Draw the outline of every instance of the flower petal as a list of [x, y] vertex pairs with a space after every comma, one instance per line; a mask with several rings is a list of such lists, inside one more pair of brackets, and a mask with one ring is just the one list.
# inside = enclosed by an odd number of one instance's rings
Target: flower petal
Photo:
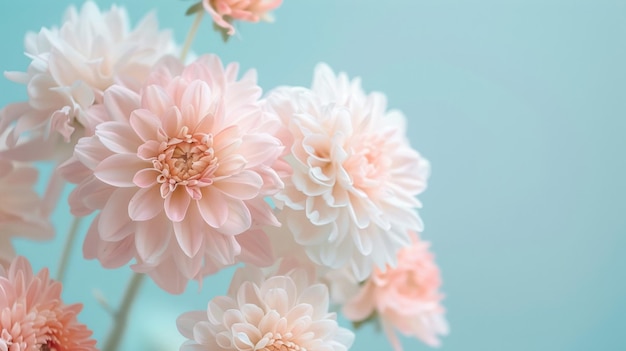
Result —
[[158, 188], [144, 188], [138, 190], [129, 201], [128, 208], [128, 216], [135, 221], [144, 221], [152, 219], [160, 213], [164, 209], [163, 200], [160, 195]]
[[190, 206], [187, 217], [183, 221], [175, 222], [173, 224], [174, 231], [178, 244], [186, 256], [191, 257], [196, 256], [203, 246], [204, 237], [207, 229], [204, 221], [195, 206]]
[[103, 145], [113, 152], [116, 153], [135, 153], [140, 142], [138, 137], [130, 127], [127, 122], [104, 122], [106, 123], [99, 124], [96, 129], [96, 134]]
[[200, 213], [205, 222], [211, 227], [216, 228], [222, 226], [228, 217], [228, 208], [224, 205], [227, 200], [221, 192], [211, 187], [206, 187], [202, 189], [202, 199], [196, 201], [197, 206]]
[[180, 222], [184, 220], [191, 201], [191, 198], [186, 191], [183, 186], [178, 186], [174, 191], [169, 193], [169, 195], [165, 199], [165, 211], [169, 219], [174, 222]]
[[112, 186], [124, 188], [135, 187], [133, 180], [135, 174], [146, 167], [146, 162], [141, 160], [134, 154], [113, 154], [102, 161], [95, 169], [94, 174], [98, 179]]
[[214, 187], [218, 189], [227, 196], [240, 200], [247, 200], [255, 198], [258, 194], [263, 184], [263, 180], [257, 173], [250, 171], [242, 171], [242, 172], [219, 180], [214, 183]]

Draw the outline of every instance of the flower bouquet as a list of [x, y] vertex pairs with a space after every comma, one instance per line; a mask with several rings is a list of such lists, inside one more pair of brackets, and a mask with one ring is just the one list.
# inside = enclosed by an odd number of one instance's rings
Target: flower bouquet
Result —
[[[202, 20], [208, 17], [225, 40], [235, 33], [239, 21], [254, 22], [271, 19], [270, 13], [281, 5], [281, 0], [204, 0], [190, 6], [186, 14], [196, 16], [183, 47], [174, 42], [169, 31], [161, 30], [152, 14], [133, 27], [123, 6], [101, 9], [89, 0], [79, 8], [69, 7], [59, 26], [26, 34], [25, 52], [31, 63], [23, 71], [5, 72], [6, 78], [20, 85], [28, 99], [2, 106], [0, 120], [0, 351], [117, 350], [128, 323], [133, 323], [130, 308], [145, 277], [172, 296], [182, 294], [194, 279], [203, 291], [202, 280], [228, 267], [236, 267], [227, 294], [202, 302], [195, 311], [181, 311], [175, 325], [185, 340], [179, 350], [349, 350], [356, 335], [337, 318], [343, 315], [356, 328], [365, 323], [379, 323], [396, 351], [402, 349], [396, 330], [436, 347], [447, 328], [439, 291], [440, 277], [428, 244], [419, 237], [423, 224], [416, 210], [422, 205], [416, 198], [426, 187], [430, 164], [407, 141], [404, 114], [387, 108], [384, 94], [364, 92], [358, 79], [352, 79], [322, 63], [315, 67], [311, 87], [280, 86], [263, 93], [254, 70], [240, 74], [237, 63], [225, 63], [215, 54], [195, 54], [189, 50]], [[103, 308], [112, 310], [113, 326], [107, 338], [95, 341], [89, 328], [79, 321], [82, 304], [65, 304], [60, 296], [74, 242], [81, 242], [84, 259], [97, 260], [102, 268], [134, 271], [120, 307], [114, 309], [98, 298]], [[67, 237], [54, 280], [46, 268], [34, 273], [27, 252], [15, 252], [11, 239], [18, 237], [45, 239], [56, 235], [50, 216], [67, 204], [75, 220]], [[55, 164], [42, 195], [35, 191], [39, 164], [44, 161]], [[67, 182], [72, 186], [68, 197], [62, 192]], [[80, 234], [81, 222], [87, 223], [86, 233]]]

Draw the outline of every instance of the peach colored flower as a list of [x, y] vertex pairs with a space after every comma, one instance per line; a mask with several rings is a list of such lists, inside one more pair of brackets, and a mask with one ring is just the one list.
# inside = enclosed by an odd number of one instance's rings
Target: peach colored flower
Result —
[[219, 350], [253, 351], [258, 350], [320, 350], [337, 351], [348, 350], [353, 343], [354, 335], [348, 329], [338, 326], [335, 313], [329, 313], [328, 291], [323, 284], [311, 284], [305, 270], [294, 270], [267, 278], [258, 268], [246, 267], [238, 270], [235, 274], [227, 296], [219, 296], [211, 300], [206, 311], [195, 311], [184, 313], [177, 321], [178, 328], [182, 335], [189, 339], [181, 346], [180, 351]]
[[0, 266], [0, 351], [38, 351], [45, 350], [68, 351], [96, 351], [96, 341], [90, 338], [92, 333], [86, 326], [78, 322], [76, 317], [83, 307], [79, 304], [65, 305], [61, 299], [62, 284], [50, 279], [48, 270], [44, 269], [35, 275], [27, 259], [18, 256], [12, 263], [6, 273]]
[[95, 2], [87, 1], [79, 11], [73, 5], [68, 8], [60, 28], [43, 28], [37, 33], [28, 33], [25, 40], [25, 51], [31, 62], [26, 72], [7, 72], [6, 77], [27, 87], [28, 101], [7, 105], [0, 115], [0, 133], [6, 130], [10, 131], [6, 142], [10, 149], [3, 153], [13, 159], [27, 161], [54, 158], [62, 161], [71, 155], [75, 143], [80, 136], [92, 134], [94, 126], [101, 121], [93, 119], [85, 112], [90, 106], [101, 103], [104, 90], [115, 83], [124, 85], [132, 89], [138, 89], [152, 67], [161, 57], [176, 50], [169, 32], [160, 31], [154, 14], [146, 16], [135, 28], [131, 28], [126, 10], [116, 6], [101, 12]]
[[428, 250], [429, 244], [414, 237], [414, 241], [411, 246], [401, 249], [398, 254], [398, 267], [388, 267], [386, 271], [376, 270], [370, 279], [366, 281], [359, 294], [345, 304], [342, 311], [348, 319], [356, 322], [365, 320], [374, 313], [379, 318], [388, 337], [396, 351], [401, 351], [402, 347], [394, 332], [395, 328], [405, 335], [416, 337], [431, 346], [438, 346], [440, 342], [437, 335], [444, 335], [448, 333], [448, 326], [444, 316], [444, 310], [441, 304], [442, 296], [439, 292], [441, 282], [439, 270], [434, 261], [434, 257]]
[[218, 56], [206, 55], [186, 67], [173, 58], [166, 60], [154, 70], [139, 94], [121, 86], [114, 86], [105, 92], [103, 106], [92, 112], [119, 117], [104, 116], [93, 137], [80, 139], [74, 155], [92, 174], [77, 186], [70, 198], [73, 213], [83, 215], [94, 210], [101, 210], [89, 230], [84, 249], [86, 257], [99, 259], [105, 267], [119, 267], [134, 257], [138, 262], [131, 267], [138, 272], [147, 273], [164, 289], [173, 293], [181, 293], [189, 279], [198, 279], [238, 260], [271, 263], [268, 239], [258, 227], [262, 225], [278, 225], [269, 205], [263, 198], [280, 190], [282, 183], [274, 167], [283, 148], [279, 140], [271, 134], [279, 125], [276, 116], [263, 112], [259, 99], [262, 90], [257, 86], [255, 73], [251, 71], [237, 81], [238, 66], [234, 63], [224, 68]]
[[261, 20], [271, 21], [272, 19], [269, 12], [281, 6], [282, 0], [203, 0], [203, 5], [206, 11], [210, 14], [214, 21], [218, 26], [226, 29], [231, 36], [236, 32], [232, 24], [232, 20], [237, 20], [249, 22], [258, 22]]
[[284, 179], [286, 189], [275, 196], [276, 204], [287, 212], [287, 224], [297, 243], [304, 246], [309, 257], [318, 264], [335, 269], [348, 267], [359, 281], [366, 279], [376, 265], [382, 269], [387, 264], [394, 264], [397, 250], [409, 244], [408, 230], [420, 231], [423, 224], [415, 209], [422, 205], [415, 197], [425, 189], [430, 164], [409, 145], [406, 135], [405, 117], [398, 111], [386, 111], [386, 97], [379, 93], [364, 94], [358, 79], [350, 81], [345, 74], [335, 75], [328, 66], [321, 64], [316, 69], [312, 89], [285, 87], [271, 92], [268, 98], [268, 106], [279, 115], [285, 126], [280, 135], [289, 152], [285, 157], [292, 167], [293, 174]]
[[0, 159], [0, 215], [0, 265], [8, 266], [15, 256], [15, 252], [11, 243], [13, 237], [33, 239], [51, 239], [54, 233], [54, 229], [49, 221], [40, 215], [41, 200], [33, 188], [37, 180], [38, 172], [35, 168], [5, 159]]

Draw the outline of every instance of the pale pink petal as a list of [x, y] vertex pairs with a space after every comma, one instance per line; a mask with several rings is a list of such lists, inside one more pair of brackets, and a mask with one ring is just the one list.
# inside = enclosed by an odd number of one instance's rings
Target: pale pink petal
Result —
[[137, 191], [130, 200], [128, 204], [128, 216], [135, 221], [145, 221], [153, 218], [163, 211], [163, 201], [158, 190], [154, 188], [145, 188]]
[[244, 262], [260, 267], [266, 267], [272, 265], [275, 261], [270, 241], [266, 233], [261, 230], [250, 230], [236, 236], [237, 241], [241, 247], [241, 253], [238, 259]]
[[[204, 240], [206, 247], [211, 247], [211, 258], [220, 265], [223, 266], [231, 265], [235, 263], [235, 257], [241, 254], [242, 249], [235, 237], [228, 235], [224, 235], [213, 230], [206, 232]], [[243, 259], [240, 256], [239, 259]]]
[[108, 184], [113, 186], [126, 188], [135, 186], [133, 180], [135, 174], [146, 167], [145, 162], [137, 158], [137, 155], [124, 153], [122, 154], [114, 154], [101, 161], [94, 171], [94, 175], [100, 180]]
[[204, 262], [205, 258], [201, 255], [197, 255], [190, 257], [185, 254], [181, 252], [178, 252], [173, 255], [175, 263], [180, 273], [184, 278], [189, 280], [193, 279], [197, 279], [201, 276], [202, 272], [203, 265], [206, 266]]
[[228, 217], [228, 208], [224, 205], [227, 200], [222, 193], [210, 187], [208, 187], [203, 189], [203, 198], [196, 202], [199, 212], [206, 223], [213, 228], [218, 228], [224, 224]]
[[226, 203], [228, 216], [226, 222], [216, 230], [227, 235], [237, 235], [249, 229], [252, 223], [252, 219], [250, 211], [243, 201], [237, 200], [227, 200]]
[[[92, 171], [97, 167], [102, 160], [111, 155], [111, 152], [107, 149], [102, 147], [102, 144], [97, 137], [91, 137], [87, 138], [81, 138], [78, 142], [76, 146], [74, 151], [74, 155], [78, 161], [79, 161], [86, 167]], [[76, 180], [69, 177], [65, 177], [72, 182]]]
[[119, 121], [124, 122], [128, 120], [133, 110], [137, 109], [139, 106], [139, 95], [134, 91], [123, 86], [117, 85], [113, 85], [104, 92], [104, 99], [106, 102], [105, 106], [108, 117], [107, 119], [113, 121]]
[[159, 120], [152, 111], [144, 109], [137, 109], [132, 112], [130, 118], [130, 125], [132, 126], [133, 130], [139, 137], [143, 141], [158, 140], [160, 135], [159, 131], [161, 127], [160, 121]]
[[196, 113], [200, 120], [209, 115], [212, 103], [212, 99], [211, 90], [207, 83], [200, 80], [195, 80], [190, 83], [181, 98], [181, 106], [193, 106]]
[[144, 88], [143, 95], [141, 102], [142, 104], [142, 108], [148, 110], [152, 111], [155, 115], [160, 116], [165, 115], [170, 108], [174, 103], [172, 99], [163, 88], [157, 85], [149, 85]]
[[207, 316], [205, 311], [190, 311], [184, 313], [178, 317], [176, 321], [177, 327], [180, 333], [184, 336], [188, 338], [193, 338], [193, 328], [197, 321], [202, 319]]
[[135, 153], [140, 142], [135, 133], [128, 127], [127, 122], [107, 122], [99, 125], [96, 129], [96, 134], [102, 144], [114, 153]]
[[250, 171], [244, 171], [220, 180], [213, 185], [225, 195], [240, 200], [247, 200], [255, 198], [259, 193], [260, 188], [263, 184], [262, 178], [257, 173]]
[[[181, 274], [173, 258], [169, 258], [168, 260], [164, 261], [156, 267], [151, 267], [148, 271], [151, 277], [159, 287], [172, 294], [181, 294], [184, 290], [189, 280]], [[137, 271], [136, 266], [131, 266], [135, 271]]]
[[128, 215], [128, 208], [125, 206], [119, 206], [118, 204], [128, 204], [133, 194], [133, 193], [122, 188], [114, 191], [107, 203], [114, 204], [117, 206], [107, 206], [101, 211], [98, 226], [98, 231], [101, 238], [107, 241], [118, 241], [131, 234], [134, 230], [133, 223]]
[[137, 227], [135, 234], [135, 245], [138, 256], [145, 262], [157, 262], [160, 260], [160, 256], [165, 253], [169, 244], [171, 233], [165, 230], [168, 224], [163, 216], [158, 216], [149, 220]]
[[157, 179], [159, 172], [154, 169], [148, 168], [144, 168], [139, 171], [134, 175], [133, 180], [134, 184], [141, 188], [149, 188], [157, 184]]
[[178, 187], [175, 191], [171, 192], [169, 196], [165, 198], [164, 205], [165, 211], [169, 219], [174, 222], [180, 222], [184, 220], [191, 201], [191, 197], [181, 188], [183, 187]]
[[184, 221], [178, 222], [174, 222], [173, 226], [175, 235], [178, 243], [183, 252], [189, 257], [194, 257], [200, 250], [203, 246], [203, 237], [207, 231], [206, 224], [198, 212], [194, 207], [190, 207], [188, 218]]

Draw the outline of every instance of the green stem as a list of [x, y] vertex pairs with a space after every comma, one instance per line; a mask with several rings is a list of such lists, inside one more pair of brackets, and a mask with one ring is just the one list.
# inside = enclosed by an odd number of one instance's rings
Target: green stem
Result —
[[204, 9], [198, 11], [194, 21], [188, 33], [183, 47], [181, 51], [180, 59], [184, 62], [190, 49], [197, 32], [201, 23], [204, 13]]
[[83, 217], [75, 217], [72, 223], [70, 231], [66, 239], [62, 253], [57, 273], [57, 280], [61, 282], [64, 281], [68, 266], [70, 257], [74, 246], [82, 218]]
[[131, 306], [138, 292], [144, 277], [144, 274], [134, 273], [124, 295], [121, 305], [115, 314], [115, 317], [113, 322], [114, 326], [105, 343], [105, 345], [102, 351], [116, 351], [122, 339], [124, 331], [125, 331]]

